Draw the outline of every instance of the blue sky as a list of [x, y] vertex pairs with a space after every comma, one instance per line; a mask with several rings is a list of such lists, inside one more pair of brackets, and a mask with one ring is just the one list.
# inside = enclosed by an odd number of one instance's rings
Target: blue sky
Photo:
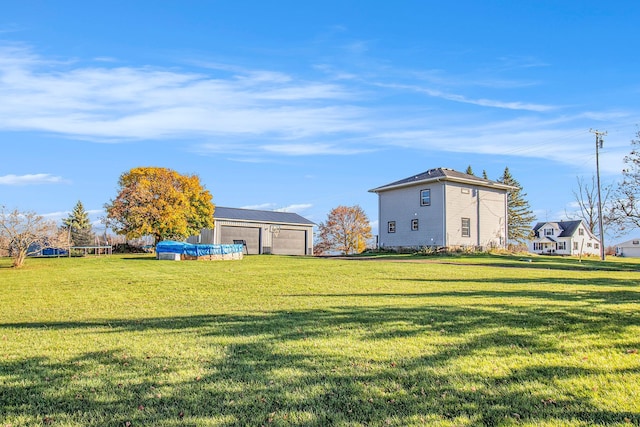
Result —
[[118, 176], [135, 166], [162, 166], [198, 176], [220, 206], [291, 210], [320, 223], [335, 206], [359, 204], [377, 228], [377, 196], [367, 190], [438, 166], [464, 171], [469, 164], [478, 176], [485, 169], [491, 179], [499, 178], [506, 165], [521, 184], [539, 220], [561, 219], [574, 209], [573, 194], [578, 176], [588, 179], [595, 173], [595, 137], [589, 129], [608, 131], [600, 158], [603, 183], [616, 182], [640, 122], [639, 3], [632, 1], [371, 1], [67, 1], [4, 1], [0, 18], [0, 205], [34, 211], [53, 219], [65, 217], [79, 199], [97, 222], [104, 204], [116, 196]]

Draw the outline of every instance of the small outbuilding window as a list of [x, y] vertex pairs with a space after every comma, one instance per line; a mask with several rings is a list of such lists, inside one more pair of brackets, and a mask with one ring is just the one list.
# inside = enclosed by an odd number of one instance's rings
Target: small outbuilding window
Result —
[[396, 222], [394, 221], [389, 221], [388, 224], [388, 233], [395, 233], [396, 231]]

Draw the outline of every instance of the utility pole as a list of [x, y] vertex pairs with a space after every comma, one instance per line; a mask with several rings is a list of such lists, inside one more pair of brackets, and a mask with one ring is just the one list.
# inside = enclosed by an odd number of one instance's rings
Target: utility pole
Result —
[[595, 134], [596, 144], [596, 172], [597, 180], [598, 202], [599, 227], [600, 241], [600, 254], [601, 260], [605, 261], [605, 247], [604, 243], [603, 222], [602, 212], [601, 193], [600, 183], [599, 162], [599, 149], [602, 149], [603, 145], [603, 136], [607, 135], [607, 132], [601, 132], [597, 130], [590, 129], [590, 132]]

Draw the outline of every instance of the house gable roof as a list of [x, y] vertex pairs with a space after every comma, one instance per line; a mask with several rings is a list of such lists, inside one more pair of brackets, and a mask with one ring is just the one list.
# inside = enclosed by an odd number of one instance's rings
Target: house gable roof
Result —
[[216, 206], [214, 213], [214, 219], [220, 219], [242, 221], [250, 221], [268, 223], [290, 224], [303, 225], [314, 225], [316, 224], [295, 213], [289, 212], [285, 212], [258, 210], [235, 208]]
[[[543, 226], [547, 224], [559, 226], [562, 230], [561, 234], [556, 237], [569, 237], [573, 236], [578, 228], [583, 224], [583, 220], [573, 220], [571, 221], [555, 221], [539, 222], [533, 227], [533, 231], [537, 233]], [[587, 232], [589, 232], [587, 227], [584, 227]]]
[[494, 181], [477, 177], [472, 175], [445, 168], [436, 168], [382, 186], [371, 189], [369, 192], [377, 193], [398, 188], [419, 184], [424, 184], [432, 182], [445, 181], [450, 181], [468, 184], [499, 189], [508, 191], [516, 188], [515, 187]]

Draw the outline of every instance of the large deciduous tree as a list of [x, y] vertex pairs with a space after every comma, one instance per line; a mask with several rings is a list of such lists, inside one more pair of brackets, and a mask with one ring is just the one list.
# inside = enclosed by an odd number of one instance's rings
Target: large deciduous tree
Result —
[[497, 181], [516, 188], [509, 191], [507, 197], [507, 211], [508, 241], [522, 244], [531, 239], [532, 235], [532, 222], [536, 219], [526, 198], [526, 193], [522, 193], [522, 187], [519, 183], [511, 174], [508, 167], [506, 167], [501, 178]]
[[41, 216], [33, 212], [23, 212], [16, 210], [9, 212], [5, 211], [5, 207], [0, 207], [0, 248], [5, 250], [12, 258], [12, 265], [17, 268], [22, 266], [27, 256], [39, 253], [42, 249], [50, 247], [58, 247], [62, 245], [62, 237], [59, 232], [58, 228], [54, 221], [46, 220]]
[[211, 193], [202, 186], [197, 175], [182, 175], [170, 169], [157, 167], [139, 167], [122, 174], [119, 180], [119, 191], [117, 197], [104, 206], [107, 213], [106, 224], [119, 234], [123, 234], [130, 238], [137, 238], [147, 235], [153, 235], [156, 242], [167, 239], [182, 240], [191, 235], [197, 234], [204, 228], [213, 228], [214, 206]]
[[325, 222], [319, 224], [319, 240], [315, 246], [317, 250], [321, 250], [325, 252], [333, 250], [346, 254], [360, 253], [366, 249], [368, 239], [372, 238], [371, 228], [368, 217], [364, 211], [360, 206], [356, 205], [351, 207], [345, 206], [339, 206], [331, 210]]
[[[573, 190], [574, 200], [578, 208], [575, 212], [566, 214], [569, 219], [578, 220], [583, 220], [591, 232], [595, 235], [599, 235], [599, 220], [598, 197], [598, 190], [595, 176], [592, 176], [590, 182], [586, 181], [581, 177], [577, 177], [577, 188]], [[611, 223], [610, 217], [607, 213], [610, 209], [610, 205], [611, 185], [606, 185], [601, 188], [601, 197], [603, 217], [603, 228], [606, 230]]]
[[81, 201], [78, 201], [73, 210], [67, 218], [63, 219], [63, 227], [67, 232], [73, 245], [78, 246], [89, 246], [94, 243], [95, 237], [89, 217], [88, 213], [85, 210]]
[[610, 218], [623, 230], [629, 227], [634, 228], [640, 228], [640, 130], [636, 134], [636, 139], [631, 140], [632, 150], [624, 159], [625, 167], [622, 172], [623, 174], [623, 179], [615, 190], [610, 212]]

